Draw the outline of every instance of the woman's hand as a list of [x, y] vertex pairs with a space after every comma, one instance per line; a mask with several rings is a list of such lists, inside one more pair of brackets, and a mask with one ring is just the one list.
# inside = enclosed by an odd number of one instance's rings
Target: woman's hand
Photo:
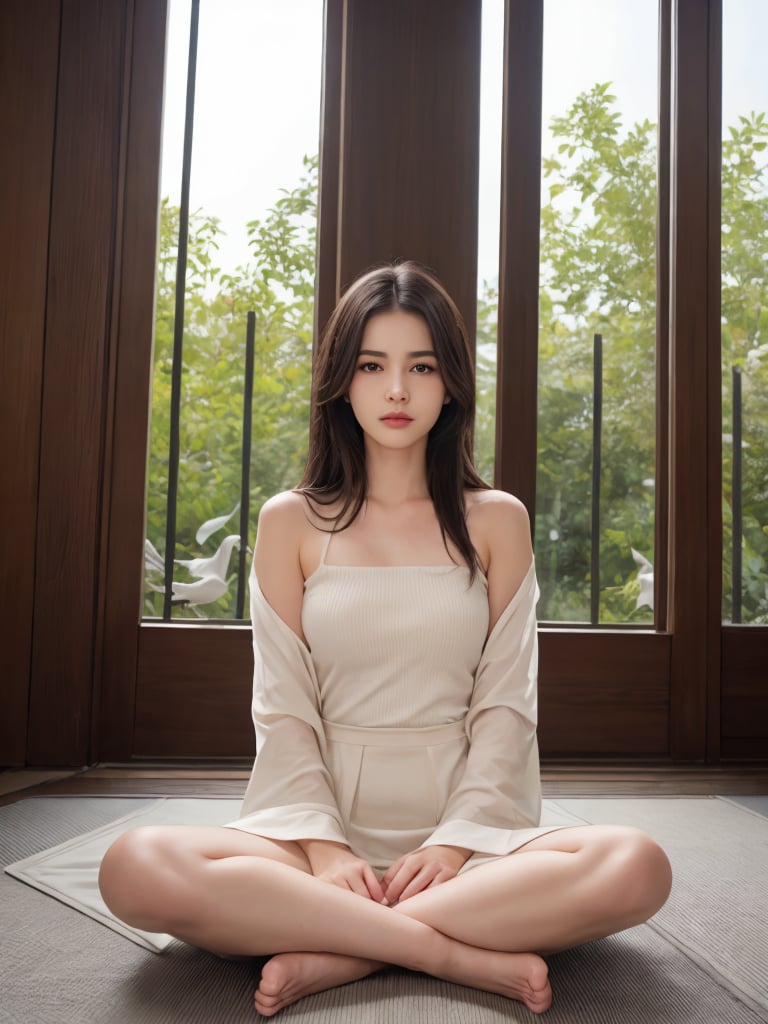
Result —
[[371, 866], [364, 860], [354, 855], [350, 849], [342, 844], [323, 840], [307, 840], [299, 844], [307, 857], [314, 876], [328, 883], [350, 891], [379, 903], [387, 903], [383, 889]]
[[457, 847], [434, 845], [418, 849], [401, 857], [390, 866], [382, 879], [382, 883], [384, 894], [389, 904], [404, 900], [454, 877], [469, 857], [473, 851]]

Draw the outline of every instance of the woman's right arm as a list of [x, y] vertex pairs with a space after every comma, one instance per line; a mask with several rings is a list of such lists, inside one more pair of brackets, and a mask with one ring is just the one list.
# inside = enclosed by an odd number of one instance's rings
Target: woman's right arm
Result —
[[[301, 552], [309, 531], [313, 529], [307, 518], [307, 506], [302, 496], [294, 492], [286, 492], [269, 499], [261, 509], [254, 555], [254, 567], [259, 586], [269, 605], [306, 646], [301, 620], [304, 585], [304, 577], [301, 566]], [[370, 865], [354, 855], [347, 845], [323, 839], [300, 839], [296, 841], [302, 849], [316, 877], [380, 902], [384, 900], [383, 890]]]

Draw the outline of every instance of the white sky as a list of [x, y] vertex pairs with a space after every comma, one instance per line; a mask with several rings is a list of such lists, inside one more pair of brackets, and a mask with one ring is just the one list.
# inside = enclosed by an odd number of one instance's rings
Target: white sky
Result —
[[[228, 235], [221, 243], [219, 262], [231, 270], [247, 256], [245, 222], [263, 215], [283, 189], [299, 183], [302, 156], [318, 151], [322, 39], [322, 0], [284, 0], [279, 4], [253, 0], [201, 0], [191, 206], [219, 217]], [[656, 121], [657, 0], [545, 0], [543, 121], [564, 113], [577, 94], [598, 82], [611, 81], [626, 125], [647, 117]], [[503, 26], [503, 0], [484, 0], [480, 174], [479, 277], [493, 279], [497, 274]], [[767, 0], [724, 0], [724, 123], [733, 124], [738, 114], [768, 109], [768, 78], [764, 70], [764, 44], [768, 34]], [[179, 202], [190, 0], [171, 0], [161, 193]]]

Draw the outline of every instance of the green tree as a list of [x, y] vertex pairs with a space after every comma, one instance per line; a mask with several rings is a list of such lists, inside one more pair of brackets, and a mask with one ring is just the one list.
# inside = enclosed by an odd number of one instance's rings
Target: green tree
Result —
[[484, 280], [477, 300], [476, 347], [476, 414], [474, 438], [474, 458], [478, 472], [487, 482], [492, 483], [494, 475], [495, 445], [496, 350], [498, 319], [498, 289], [493, 285]]
[[652, 560], [655, 409], [655, 323], [656, 127], [647, 120], [624, 133], [608, 84], [599, 84], [578, 97], [564, 117], [552, 119], [551, 130], [558, 150], [543, 160], [543, 175], [549, 198], [542, 207], [541, 250], [539, 432], [537, 491], [536, 546], [542, 590], [541, 617], [556, 620], [584, 620], [589, 618], [590, 539], [592, 451], [593, 335], [602, 334], [604, 388], [600, 544], [602, 621], [648, 620], [650, 608], [635, 609], [639, 591], [632, 547]]
[[[592, 341], [595, 332], [604, 337], [604, 376], [603, 461], [600, 551], [602, 621], [650, 620], [649, 608], [635, 608], [639, 589], [632, 547], [653, 561], [655, 449], [656, 213], [656, 126], [647, 120], [624, 130], [608, 84], [598, 84], [577, 98], [564, 117], [553, 119], [551, 128], [557, 151], [543, 160], [543, 174], [549, 197], [542, 210], [541, 253], [539, 431], [536, 544], [542, 587], [541, 616], [552, 620], [587, 618], [590, 564]], [[744, 621], [768, 622], [768, 489], [764, 467], [768, 464], [768, 305], [766, 297], [768, 238], [768, 184], [765, 155], [768, 138], [766, 114], [752, 114], [727, 131], [723, 146], [722, 249], [723, 376], [729, 382], [732, 364], [743, 370]], [[726, 446], [724, 585], [730, 591], [731, 459]], [[730, 389], [725, 388], [724, 436], [729, 441], [731, 417]]]
[[765, 113], [753, 113], [743, 117], [725, 133], [722, 151], [722, 357], [724, 388], [723, 417], [724, 453], [724, 612], [731, 615], [732, 480], [732, 437], [733, 409], [730, 383], [732, 366], [741, 373], [743, 399], [742, 422], [743, 478], [742, 482], [743, 534], [741, 542], [743, 568], [741, 617], [744, 622], [768, 623], [768, 448], [768, 166], [765, 153], [768, 146], [768, 120]]
[[[223, 274], [216, 263], [220, 223], [199, 211], [190, 216], [188, 264], [185, 285], [180, 469], [177, 508], [177, 558], [184, 559], [213, 554], [224, 533], [214, 534], [201, 547], [194, 538], [202, 523], [232, 511], [240, 500], [244, 372], [247, 313], [252, 310], [256, 317], [251, 480], [251, 525], [266, 496], [296, 484], [305, 458], [311, 369], [317, 180], [317, 158], [305, 158], [303, 177], [295, 189], [283, 193], [263, 219], [248, 223], [250, 260], [231, 274]], [[164, 200], [161, 207], [156, 296], [155, 354], [147, 500], [147, 538], [161, 554], [165, 546], [170, 401], [179, 211]], [[235, 587], [231, 585], [226, 595], [204, 608], [207, 617], [234, 617]], [[144, 614], [160, 615], [163, 596], [150, 588], [161, 583], [160, 573], [149, 571]], [[180, 566], [174, 578], [181, 583], [191, 579]], [[229, 532], [239, 532], [237, 517], [229, 522]], [[180, 616], [196, 613], [182, 607], [175, 610]], [[237, 564], [233, 558], [229, 576], [231, 582]]]

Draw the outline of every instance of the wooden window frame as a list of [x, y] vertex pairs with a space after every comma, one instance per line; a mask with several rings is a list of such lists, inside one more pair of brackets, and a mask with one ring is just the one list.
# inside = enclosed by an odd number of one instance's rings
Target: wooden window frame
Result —
[[[17, 173], [7, 195], [27, 216], [8, 219], [13, 231], [5, 256], [24, 259], [24, 271], [3, 278], [12, 282], [29, 347], [4, 361], [20, 399], [6, 406], [23, 426], [18, 454], [8, 465], [4, 560], [18, 580], [10, 616], [12, 678], [2, 693], [4, 759], [8, 764], [67, 765], [161, 757], [247, 757], [253, 752], [250, 725], [250, 633], [247, 626], [141, 625], [146, 455], [149, 411], [166, 7], [163, 0], [9, 0], [1, 14], [18, 35], [44, 43], [47, 73], [30, 81], [19, 61], [9, 66], [20, 94], [11, 97], [12, 137], [36, 165], [28, 181]], [[768, 695], [765, 691], [768, 628], [721, 625], [720, 110], [722, 0], [661, 0], [661, 72], [671, 91], [660, 107], [659, 168], [670, 194], [659, 191], [659, 332], [657, 563], [667, 566], [657, 586], [657, 631], [541, 629], [541, 738], [544, 755], [689, 762], [768, 757]], [[411, 254], [435, 266], [471, 322], [475, 302], [480, 0], [462, 0], [448, 9], [440, 0], [373, 5], [364, 0], [327, 0], [321, 166], [317, 319], [322, 324], [344, 285], [370, 261]], [[507, 0], [505, 92], [532, 100], [504, 105], [503, 219], [500, 248], [498, 482], [535, 507], [537, 292], [542, 0]], [[393, 93], [398, 61], [442, 84], [419, 102], [415, 79]], [[398, 124], [387, 112], [414, 105], [413, 120]], [[31, 564], [17, 549], [22, 537], [35, 546]], [[412, 145], [430, 157], [420, 170]], [[450, 168], [437, 187], [435, 166]], [[367, 59], [375, 42], [380, 61]]]

